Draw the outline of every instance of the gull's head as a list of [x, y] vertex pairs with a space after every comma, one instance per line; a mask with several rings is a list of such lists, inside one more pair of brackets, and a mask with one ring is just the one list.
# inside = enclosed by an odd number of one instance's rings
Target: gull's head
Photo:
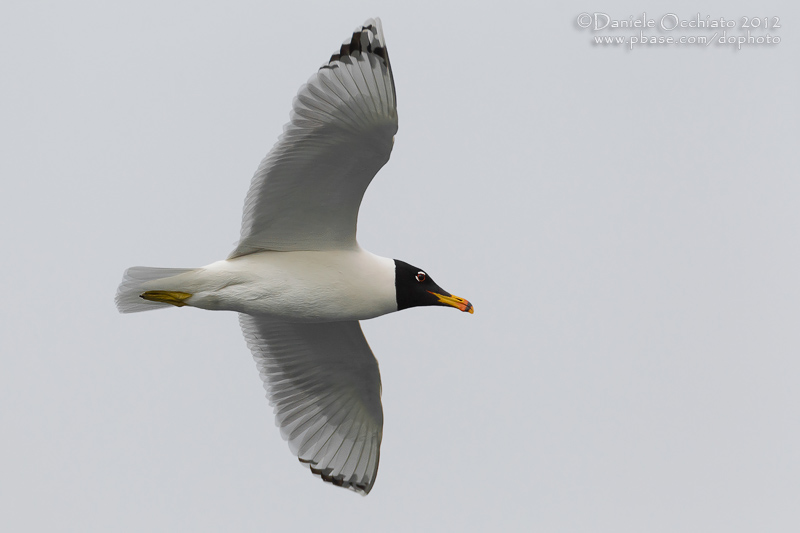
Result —
[[427, 273], [426, 271], [399, 260], [395, 260], [395, 285], [398, 310], [406, 309], [411, 307], [436, 305], [453, 307], [462, 311], [472, 313], [474, 312], [472, 304], [465, 299], [455, 296], [439, 287]]

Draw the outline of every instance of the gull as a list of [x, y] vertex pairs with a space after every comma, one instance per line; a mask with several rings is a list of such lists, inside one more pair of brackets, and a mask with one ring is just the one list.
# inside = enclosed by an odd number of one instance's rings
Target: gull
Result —
[[227, 259], [200, 268], [184, 269], [133, 267], [126, 270], [114, 300], [120, 313], [127, 313], [182, 306], [238, 312], [242, 331], [254, 358], [283, 438], [297, 458], [322, 480], [367, 495], [376, 480], [383, 424], [379, 366], [362, 332], [359, 321], [417, 306], [448, 306], [473, 314], [473, 304], [440, 288], [426, 271], [399, 260], [380, 257], [361, 248], [356, 239], [357, 216], [364, 192], [376, 173], [388, 161], [398, 126], [394, 80], [380, 19], [369, 19], [346, 39], [339, 50], [302, 86], [294, 100], [288, 125], [253, 176], [245, 201], [240, 240]]

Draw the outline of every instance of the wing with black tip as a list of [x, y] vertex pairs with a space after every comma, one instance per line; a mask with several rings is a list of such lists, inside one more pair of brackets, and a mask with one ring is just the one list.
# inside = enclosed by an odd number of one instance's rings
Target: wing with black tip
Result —
[[336, 54], [300, 89], [294, 101], [290, 119], [277, 143], [262, 162], [255, 174], [245, 201], [240, 240], [230, 258], [264, 250], [285, 251], [347, 249], [356, 247], [356, 229], [358, 212], [364, 192], [377, 172], [389, 159], [397, 126], [396, 100], [391, 68], [380, 19], [369, 19], [347, 39]]
[[240, 321], [246, 340], [256, 362], [283, 437], [288, 441], [291, 451], [317, 475], [325, 481], [366, 495], [371, 490], [376, 478], [382, 434], [383, 416], [380, 398], [381, 386], [378, 365], [357, 321], [321, 323], [290, 323], [275, 321], [268, 318], [240, 314]]

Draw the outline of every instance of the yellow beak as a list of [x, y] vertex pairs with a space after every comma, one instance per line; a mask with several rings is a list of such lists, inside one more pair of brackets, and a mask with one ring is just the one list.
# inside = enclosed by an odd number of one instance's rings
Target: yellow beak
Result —
[[440, 303], [454, 307], [464, 312], [474, 313], [473, 305], [465, 299], [451, 295], [444, 295], [430, 291], [426, 291], [438, 298], [439, 303]]

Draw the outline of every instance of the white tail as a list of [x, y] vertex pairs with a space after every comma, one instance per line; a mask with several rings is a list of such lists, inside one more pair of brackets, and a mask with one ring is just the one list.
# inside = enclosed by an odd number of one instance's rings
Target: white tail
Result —
[[168, 303], [151, 301], [140, 298], [140, 294], [149, 289], [142, 286], [148, 282], [168, 278], [196, 270], [191, 268], [166, 268], [144, 267], [137, 266], [127, 269], [123, 275], [123, 279], [117, 290], [115, 302], [120, 313], [131, 313], [152, 310], [172, 306]]

